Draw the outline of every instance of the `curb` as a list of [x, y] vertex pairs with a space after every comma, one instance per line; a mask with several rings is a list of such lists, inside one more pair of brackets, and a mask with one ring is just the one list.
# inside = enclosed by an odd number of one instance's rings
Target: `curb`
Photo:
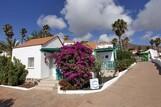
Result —
[[12, 86], [4, 85], [0, 85], [0, 87], [2, 87], [14, 89], [26, 91], [30, 90], [34, 88], [36, 87], [28, 88], [20, 87], [16, 86]]

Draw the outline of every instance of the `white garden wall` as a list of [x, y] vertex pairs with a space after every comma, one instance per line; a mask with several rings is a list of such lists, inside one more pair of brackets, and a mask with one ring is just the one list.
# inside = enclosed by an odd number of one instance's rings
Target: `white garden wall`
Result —
[[156, 63], [161, 67], [161, 59], [159, 58], [155, 58], [157, 59], [152, 59], [153, 62]]
[[157, 50], [151, 49], [150, 49], [146, 52], [150, 52], [151, 58], [152, 59], [153, 59], [157, 58], [159, 54], [158, 54]]

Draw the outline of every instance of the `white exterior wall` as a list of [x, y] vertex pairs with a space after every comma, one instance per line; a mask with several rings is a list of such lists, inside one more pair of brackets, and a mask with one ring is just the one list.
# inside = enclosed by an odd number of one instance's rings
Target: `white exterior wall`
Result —
[[[17, 48], [13, 49], [13, 57], [15, 57], [21, 61], [21, 63], [25, 65], [27, 70], [28, 70], [28, 73], [27, 78], [41, 79], [42, 78], [41, 71], [41, 53], [40, 48], [41, 50], [41, 45], [36, 45], [38, 46], [33, 46], [27, 47]], [[28, 68], [28, 57], [34, 57], [34, 68]]]
[[[110, 52], [100, 52], [95, 54], [98, 56], [99, 56], [100, 60], [107, 61], [107, 60], [110, 61], [114, 61], [114, 52], [112, 51]], [[108, 55], [108, 58], [105, 58], [106, 55]]]
[[41, 72], [42, 78], [54, 77], [52, 78], [56, 80], [56, 65], [55, 65], [53, 60], [51, 59], [46, 59], [46, 64], [45, 61], [45, 56], [43, 52], [41, 54]]
[[58, 48], [62, 47], [62, 45], [58, 38], [55, 39], [51, 41], [47, 44], [43, 45], [43, 48]]
[[[49, 60], [48, 59], [49, 63], [47, 65], [45, 62], [45, 57], [44, 52], [41, 52], [41, 68], [42, 78], [46, 78], [50, 76], [53, 76], [54, 79], [56, 79], [56, 72], [55, 69], [56, 71], [56, 66], [55, 66], [53, 61]], [[57, 38], [53, 40], [49, 42], [49, 43], [42, 46], [44, 48], [61, 48], [62, 46], [62, 45], [58, 38]]]
[[42, 78], [46, 78], [50, 76], [51, 75], [50, 71], [51, 73], [50, 65], [50, 61], [49, 63], [45, 63], [45, 56], [43, 52], [41, 52], [41, 63], [40, 61], [41, 65], [41, 73], [42, 77], [41, 75]]
[[[26, 78], [41, 79], [46, 78], [50, 76], [54, 76], [52, 77], [56, 78], [55, 73], [56, 75], [55, 69], [56, 69], [55, 65], [52, 65], [53, 63], [46, 64], [45, 61], [45, 57], [46, 57], [42, 51], [41, 53], [40, 49], [43, 47], [44, 48], [58, 48], [62, 47], [62, 45], [58, 38], [57, 38], [53, 40], [49, 42], [49, 43], [42, 46], [43, 45], [32, 46], [17, 48], [13, 49], [13, 57], [15, 57], [21, 61], [21, 63], [25, 65], [27, 70], [28, 70], [28, 74]], [[28, 58], [30, 57], [34, 57], [34, 68], [28, 68]]]
[[65, 42], [64, 45], [74, 45], [74, 42], [72, 43]]
[[113, 48], [113, 44], [99, 44], [101, 45], [97, 45], [97, 49], [100, 48]]

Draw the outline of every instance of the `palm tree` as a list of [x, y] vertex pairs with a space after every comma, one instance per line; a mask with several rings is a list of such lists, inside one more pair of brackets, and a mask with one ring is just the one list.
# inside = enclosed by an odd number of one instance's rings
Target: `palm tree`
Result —
[[44, 25], [42, 29], [43, 30], [37, 31], [35, 31], [30, 34], [32, 35], [28, 37], [27, 40], [38, 38], [40, 38], [52, 36], [53, 35], [49, 32], [50, 28], [48, 25]]
[[154, 39], [151, 39], [149, 42], [152, 48], [153, 48], [154, 43], [155, 43]]
[[12, 52], [13, 48], [14, 48], [19, 45], [19, 44], [16, 39], [10, 40], [12, 39], [7, 38], [5, 42], [4, 41], [0, 41], [0, 47], [2, 51], [7, 52], [7, 53], [11, 58], [12, 56]]
[[156, 38], [154, 41], [156, 47], [159, 53], [159, 46], [161, 42], [161, 38]]
[[50, 29], [49, 25], [44, 25], [42, 30], [43, 34], [43, 36], [47, 37], [48, 36], [50, 35], [49, 31]]
[[5, 24], [3, 27], [3, 31], [4, 31], [6, 36], [8, 37], [6, 38], [12, 39], [13, 35], [14, 35], [12, 27], [10, 24]]
[[118, 42], [117, 38], [113, 38], [112, 41], [113, 46], [115, 47], [116, 46]]
[[11, 58], [12, 56], [12, 52], [13, 48], [17, 46], [19, 43], [15, 40], [17, 39], [13, 39], [14, 34], [13, 31], [12, 26], [10, 24], [6, 24], [3, 26], [3, 30], [5, 34], [7, 37], [5, 43], [4, 41], [0, 41], [0, 45], [1, 51], [7, 52], [7, 53]]
[[122, 49], [121, 38], [121, 36], [124, 34], [127, 29], [127, 24], [123, 19], [119, 19], [113, 23], [112, 26], [113, 29], [112, 29], [118, 37], [119, 39], [119, 43]]
[[21, 45], [23, 42], [27, 32], [26, 28], [22, 28], [20, 32], [21, 38]]
[[124, 48], [128, 49], [129, 39], [130, 38], [126, 37], [125, 38], [123, 41]]

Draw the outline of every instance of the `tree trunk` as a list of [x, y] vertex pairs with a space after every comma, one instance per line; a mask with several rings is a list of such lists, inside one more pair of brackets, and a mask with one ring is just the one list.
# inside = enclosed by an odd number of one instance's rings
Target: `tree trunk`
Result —
[[119, 39], [120, 49], [122, 49], [122, 45], [121, 38], [119, 35]]

